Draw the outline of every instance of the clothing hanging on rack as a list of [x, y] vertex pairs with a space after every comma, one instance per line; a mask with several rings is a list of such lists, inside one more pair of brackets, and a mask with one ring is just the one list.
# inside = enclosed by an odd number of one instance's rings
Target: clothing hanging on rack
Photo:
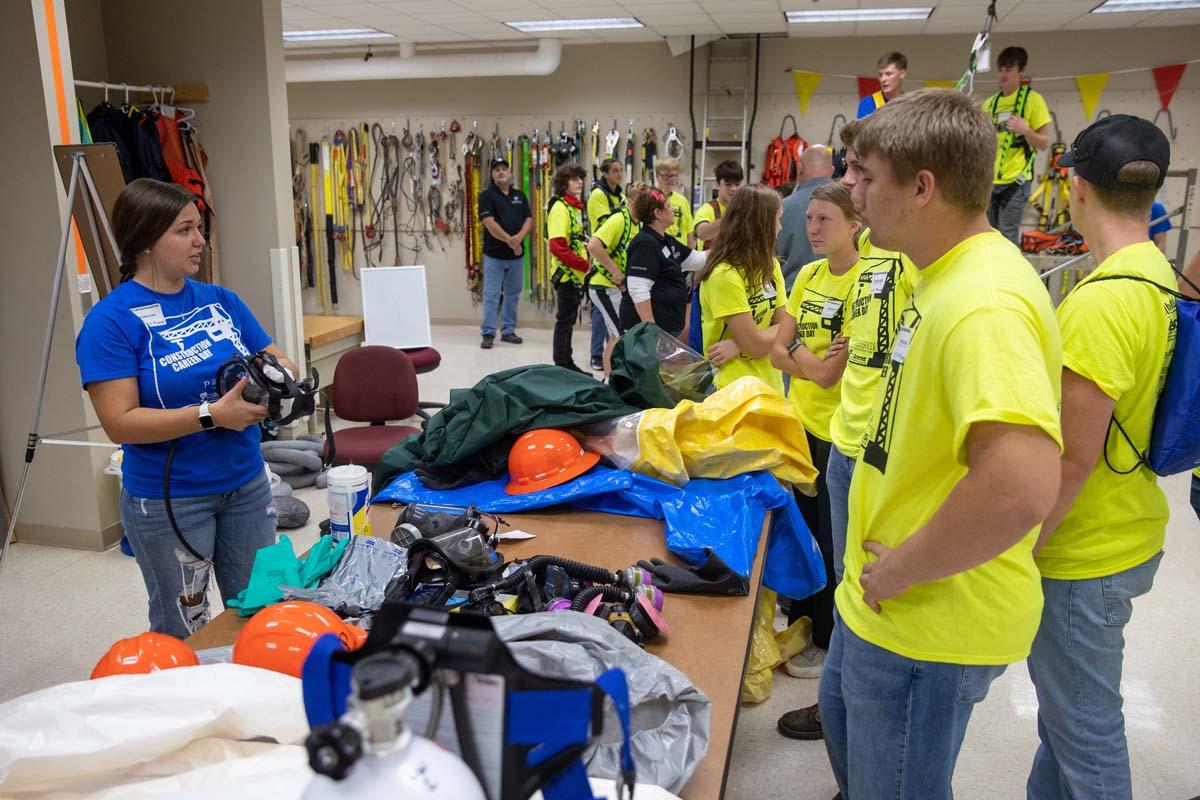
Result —
[[80, 139], [80, 144], [90, 144], [94, 143], [92, 137], [87, 121], [87, 117], [82, 102], [77, 99], [77, 115]]
[[172, 180], [165, 168], [159, 171], [162, 162], [161, 149], [151, 142], [147, 133], [127, 110], [118, 108], [105, 101], [98, 105], [86, 116], [94, 142], [113, 142], [116, 146], [123, 175], [127, 183], [143, 177], [167, 181]]

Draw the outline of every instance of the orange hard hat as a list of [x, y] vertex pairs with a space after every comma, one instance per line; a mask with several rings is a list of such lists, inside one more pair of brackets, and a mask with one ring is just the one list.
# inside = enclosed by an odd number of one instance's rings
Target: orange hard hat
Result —
[[575, 438], [565, 431], [554, 429], [540, 429], [527, 432], [518, 439], [510, 451], [508, 462], [510, 482], [505, 488], [507, 494], [525, 494], [557, 486], [583, 474], [599, 461], [600, 455], [585, 450]]
[[148, 632], [122, 639], [113, 644], [96, 664], [91, 674], [91, 679], [127, 674], [143, 674], [172, 668], [198, 665], [199, 661], [194, 651], [180, 639], [166, 634]]
[[303, 664], [316, 639], [326, 633], [335, 633], [348, 649], [355, 649], [365, 640], [366, 632], [356, 626], [345, 623], [332, 611], [314, 603], [303, 601], [289, 601], [264, 608], [253, 616], [241, 630], [233, 646], [233, 663], [271, 670], [300, 678]]

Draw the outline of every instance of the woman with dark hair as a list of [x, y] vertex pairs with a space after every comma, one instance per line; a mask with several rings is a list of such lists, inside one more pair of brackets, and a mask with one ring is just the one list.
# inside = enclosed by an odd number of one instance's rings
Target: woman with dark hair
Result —
[[553, 271], [552, 280], [555, 285], [556, 311], [552, 350], [554, 364], [577, 372], [584, 372], [573, 361], [572, 335], [580, 304], [584, 282], [589, 266], [586, 256], [587, 230], [587, 218], [581, 197], [586, 173], [583, 167], [576, 162], [568, 162], [559, 166], [553, 175], [552, 196], [547, 208], [547, 236]]
[[786, 300], [785, 285], [780, 266], [774, 254], [775, 239], [780, 228], [781, 200], [773, 188], [759, 184], [743, 187], [733, 196], [723, 215], [719, 233], [709, 248], [706, 266], [697, 273], [704, 351], [718, 370], [714, 381], [720, 388], [741, 377], [756, 376], [783, 394], [781, 371], [772, 366], [769, 357]]
[[177, 185], [139, 178], [124, 188], [113, 207], [113, 230], [120, 252], [122, 282], [88, 313], [75, 345], [83, 385], [110, 440], [123, 446], [121, 518], [148, 591], [150, 630], [185, 638], [208, 619], [207, 584], [213, 570], [224, 602], [246, 588], [257, 549], [275, 542], [276, 512], [260, 450], [258, 424], [266, 417], [266, 408], [242, 399], [244, 379], [221, 396], [216, 383], [217, 370], [230, 358], [267, 350], [295, 375], [298, 368], [279, 351], [245, 304], [230, 290], [194, 281], [205, 242], [194, 196]]

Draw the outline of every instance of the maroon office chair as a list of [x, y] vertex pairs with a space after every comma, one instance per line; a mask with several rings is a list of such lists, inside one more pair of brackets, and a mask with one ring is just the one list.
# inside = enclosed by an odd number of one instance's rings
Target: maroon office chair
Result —
[[440, 352], [431, 347], [419, 347], [415, 348], [405, 348], [404, 351], [409, 357], [417, 374], [423, 374], [432, 371], [437, 368], [440, 364], [441, 359]]
[[[445, 404], [419, 402], [416, 372], [411, 358], [402, 350], [385, 346], [364, 346], [346, 352], [338, 361], [331, 391], [326, 394], [326, 430], [325, 461], [333, 465], [350, 464], [372, 466], [380, 462], [385, 452], [408, 436], [420, 433], [420, 428], [404, 425], [386, 425], [386, 421], [405, 420], [416, 415], [423, 420], [430, 419], [423, 407], [441, 407]], [[332, 431], [330, 422], [330, 408], [342, 419], [371, 424]]]

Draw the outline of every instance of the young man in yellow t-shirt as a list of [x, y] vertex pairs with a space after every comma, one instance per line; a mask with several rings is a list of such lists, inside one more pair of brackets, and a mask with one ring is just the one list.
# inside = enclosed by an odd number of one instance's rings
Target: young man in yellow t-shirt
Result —
[[730, 202], [743, 183], [744, 173], [740, 164], [732, 160], [719, 162], [714, 171], [716, 182], [717, 198], [703, 204], [697, 208], [693, 218], [696, 241], [696, 249], [702, 251], [709, 247], [719, 231], [723, 216]]
[[1058, 411], [1061, 345], [1048, 294], [1020, 252], [990, 227], [986, 218], [996, 137], [988, 119], [964, 94], [942, 90], [923, 90], [897, 97], [864, 121], [855, 141], [862, 176], [854, 192], [878, 246], [905, 253], [922, 272], [899, 326], [864, 437], [851, 491], [845, 574], [835, 594], [839, 619], [827, 654], [819, 695], [825, 742], [839, 787], [845, 798], [950, 798], [954, 765], [974, 706], [1008, 664], [1026, 659], [1041, 615], [1040, 580], [1032, 552], [1039, 525], [1057, 497], [1061, 435]]
[[1098, 265], [1064, 300], [1057, 312], [1063, 343], [1062, 413], [1064, 448], [1059, 498], [1044, 524], [1036, 556], [1045, 600], [1040, 627], [1029, 658], [1029, 671], [1038, 693], [1040, 743], [1027, 784], [1028, 798], [1091, 797], [1132, 798], [1132, 790], [1121, 697], [1124, 627], [1131, 619], [1132, 599], [1150, 591], [1161, 558], [1168, 515], [1167, 500], [1140, 453], [1148, 449], [1155, 409], [1175, 345], [1177, 316], [1174, 298], [1154, 285], [1174, 290], [1176, 274], [1149, 237], [1145, 220], [1169, 166], [1170, 146], [1166, 136], [1149, 121], [1126, 115], [1111, 115], [1083, 130], [1060, 163], [1075, 170], [1070, 185], [1072, 220], [1085, 238]]
[[655, 160], [654, 165], [656, 188], [666, 196], [675, 220], [665, 233], [672, 236], [680, 243], [695, 250], [694, 223], [690, 201], [677, 190], [679, 174], [679, 163], [677, 159], [669, 157], [662, 157]]
[[[589, 225], [589, 236], [595, 233], [609, 217], [627, 205], [627, 199], [622, 188], [625, 183], [624, 167], [621, 161], [615, 158], [605, 158], [600, 165], [600, 175], [595, 181], [588, 197], [586, 207]], [[590, 368], [595, 372], [604, 370], [603, 356], [608, 339], [609, 330], [602, 307], [593, 302], [591, 308]]]
[[993, 188], [988, 214], [989, 223], [1015, 244], [1019, 244], [1021, 219], [1031, 193], [1036, 151], [1046, 150], [1049, 145], [1050, 112], [1043, 97], [1022, 81], [1021, 76], [1027, 65], [1028, 55], [1024, 48], [1014, 46], [1003, 49], [997, 59], [997, 72], [1000, 90], [985, 101], [983, 107], [995, 126], [997, 142]]

